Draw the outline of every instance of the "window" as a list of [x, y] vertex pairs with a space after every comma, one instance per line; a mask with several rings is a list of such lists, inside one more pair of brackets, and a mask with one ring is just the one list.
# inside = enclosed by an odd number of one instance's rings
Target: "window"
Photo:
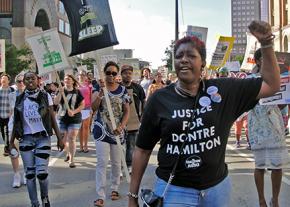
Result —
[[66, 22], [65, 23], [65, 34], [69, 35], [70, 37], [70, 24]]
[[63, 20], [61, 19], [59, 19], [59, 23], [58, 28], [59, 32], [60, 32], [64, 33], [65, 31], [65, 25]]

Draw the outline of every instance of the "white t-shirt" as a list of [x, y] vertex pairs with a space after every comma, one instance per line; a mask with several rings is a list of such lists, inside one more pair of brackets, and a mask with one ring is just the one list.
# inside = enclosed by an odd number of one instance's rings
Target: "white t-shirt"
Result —
[[152, 82], [152, 80], [150, 79], [146, 79], [144, 78], [140, 83], [140, 84], [142, 87], [144, 91], [146, 96], [147, 96], [147, 92], [149, 87]]
[[[24, 110], [23, 114], [24, 120], [24, 126], [23, 124], [24, 130], [24, 134], [32, 134], [43, 131], [46, 131], [43, 125], [41, 116], [40, 115], [38, 111], [39, 107], [39, 104], [33, 101], [32, 101], [28, 98], [27, 97], [24, 101]], [[52, 106], [53, 104], [52, 98], [49, 93], [48, 96], [48, 100], [49, 106]]]

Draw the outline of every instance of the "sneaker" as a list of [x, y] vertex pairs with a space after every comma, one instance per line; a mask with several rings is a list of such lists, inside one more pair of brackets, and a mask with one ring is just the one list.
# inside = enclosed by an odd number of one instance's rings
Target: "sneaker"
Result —
[[12, 187], [15, 188], [19, 188], [21, 185], [21, 178], [20, 173], [15, 173], [14, 175]]
[[247, 150], [251, 150], [251, 145], [248, 143], [246, 148]]
[[50, 203], [47, 195], [46, 197], [42, 198], [42, 207], [50, 207]]
[[74, 162], [70, 162], [69, 165], [70, 168], [75, 168], [76, 166]]
[[240, 148], [241, 146], [240, 142], [238, 140], [236, 143], [236, 148]]
[[22, 181], [23, 185], [26, 185], [27, 181], [25, 172], [23, 175], [23, 183]]

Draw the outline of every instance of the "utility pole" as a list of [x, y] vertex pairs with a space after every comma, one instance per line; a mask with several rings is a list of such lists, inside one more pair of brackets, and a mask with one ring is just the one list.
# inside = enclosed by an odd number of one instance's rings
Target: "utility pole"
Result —
[[178, 39], [179, 31], [179, 25], [178, 10], [178, 0], [175, 0], [175, 40], [176, 42], [179, 38]]

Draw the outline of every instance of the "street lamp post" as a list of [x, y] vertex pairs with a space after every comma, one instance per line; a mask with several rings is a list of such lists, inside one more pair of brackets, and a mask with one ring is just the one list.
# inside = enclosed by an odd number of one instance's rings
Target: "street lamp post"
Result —
[[178, 0], [175, 0], [175, 41], [179, 40], [178, 39], [179, 31], [179, 25], [178, 10]]

